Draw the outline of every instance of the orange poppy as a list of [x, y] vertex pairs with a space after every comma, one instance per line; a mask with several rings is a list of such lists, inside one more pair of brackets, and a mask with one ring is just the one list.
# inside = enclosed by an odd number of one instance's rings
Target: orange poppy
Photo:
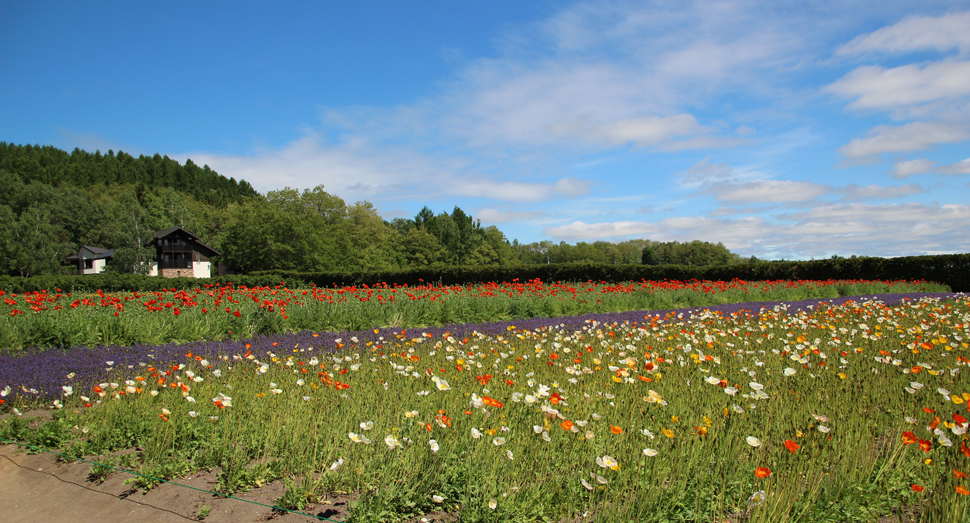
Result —
[[789, 452], [794, 454], [800, 446], [798, 444], [791, 440], [785, 440], [784, 445]]
[[565, 430], [570, 430], [573, 428], [574, 424], [571, 420], [565, 420], [561, 423], [561, 427]]
[[924, 452], [928, 452], [932, 449], [932, 445], [931, 441], [927, 440], [920, 439], [919, 442], [919, 446]]
[[500, 408], [504, 406], [504, 404], [494, 399], [484, 395], [481, 399], [484, 404], [494, 408]]
[[925, 488], [917, 484], [914, 484], [910, 487], [916, 492], [922, 492], [924, 489]]
[[622, 428], [618, 426], [614, 426], [610, 425], [610, 431], [614, 434], [620, 434], [624, 431], [623, 430]]
[[968, 478], [968, 474], [957, 470], [953, 470], [954, 476], [958, 479]]
[[956, 486], [955, 490], [958, 493], [965, 496], [970, 495], [970, 492], [966, 487], [962, 486]]
[[902, 435], [904, 445], [909, 445], [917, 442], [918, 440], [915, 434], [911, 431], [905, 431]]
[[759, 478], [765, 478], [771, 475], [772, 474], [771, 470], [765, 467], [758, 467], [755, 472], [756, 476]]

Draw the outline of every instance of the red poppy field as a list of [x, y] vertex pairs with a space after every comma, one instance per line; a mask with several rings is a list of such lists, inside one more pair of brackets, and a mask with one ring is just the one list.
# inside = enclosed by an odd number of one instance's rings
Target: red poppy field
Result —
[[722, 304], [826, 298], [871, 294], [949, 291], [945, 286], [923, 281], [900, 281], [888, 282], [859, 280], [726, 282], [708, 281], [645, 281], [614, 284], [603, 282], [567, 283], [533, 281], [445, 286], [430, 284], [414, 287], [383, 284], [335, 288], [289, 289], [284, 281], [273, 287], [202, 286], [191, 289], [172, 289], [161, 292], [105, 293], [74, 294], [57, 289], [20, 294], [0, 290], [0, 352], [33, 347], [61, 347], [179, 343], [201, 340], [236, 340], [254, 336], [309, 331], [360, 331], [376, 327], [409, 328], [640, 310], [664, 310]]
[[[220, 493], [238, 493], [281, 479], [287, 486], [275, 504], [288, 509], [318, 513], [328, 500], [353, 498], [341, 521], [414, 521], [443, 514], [460, 521], [746, 521], [757, 522], [901, 521], [964, 522], [970, 509], [970, 443], [968, 439], [970, 299], [960, 294], [949, 300], [817, 302], [798, 309], [784, 305], [661, 314], [641, 313], [614, 321], [530, 320], [495, 329], [385, 328], [325, 338], [281, 336], [204, 353], [212, 347], [187, 345], [169, 362], [154, 354], [130, 354], [126, 361], [99, 361], [100, 379], [86, 384], [66, 375], [55, 399], [29, 394], [29, 379], [5, 386], [1, 437], [53, 448], [161, 479], [181, 478], [196, 471], [213, 471]], [[43, 401], [53, 408], [53, 421], [31, 425], [13, 409]], [[136, 476], [132, 487], [151, 490], [159, 481]], [[288, 296], [318, 296], [321, 290], [276, 292]], [[110, 469], [91, 467], [93, 480], [112, 474]], [[129, 300], [122, 311], [147, 306]]]

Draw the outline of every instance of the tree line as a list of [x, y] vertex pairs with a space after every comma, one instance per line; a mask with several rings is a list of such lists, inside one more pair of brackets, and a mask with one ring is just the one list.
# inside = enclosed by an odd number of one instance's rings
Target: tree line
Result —
[[21, 276], [71, 273], [77, 268], [65, 265], [64, 259], [86, 245], [116, 250], [107, 270], [122, 272], [144, 272], [155, 251], [147, 247], [156, 231], [175, 226], [184, 227], [222, 255], [211, 260], [241, 274], [269, 269], [307, 272], [393, 270], [423, 267], [475, 266], [508, 266], [524, 264], [572, 263], [717, 265], [745, 262], [721, 244], [662, 242], [639, 239], [616, 243], [602, 241], [572, 244], [544, 241], [525, 244], [508, 238], [497, 226], [485, 226], [458, 207], [437, 213], [426, 206], [413, 217], [384, 220], [369, 201], [350, 204], [320, 186], [302, 191], [289, 188], [258, 194], [246, 181], [226, 178], [207, 167], [199, 168], [189, 160], [184, 164], [160, 155], [133, 157], [124, 153], [90, 153], [77, 149], [69, 154], [53, 147], [21, 146], [0, 143], [0, 273]]

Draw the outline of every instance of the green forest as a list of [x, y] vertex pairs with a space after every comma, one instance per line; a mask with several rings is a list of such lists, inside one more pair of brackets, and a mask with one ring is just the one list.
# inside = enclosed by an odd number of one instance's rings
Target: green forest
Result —
[[309, 272], [405, 269], [430, 266], [497, 266], [550, 263], [569, 263], [722, 265], [756, 260], [740, 258], [722, 245], [696, 241], [685, 243], [638, 240], [568, 244], [547, 241], [524, 244], [511, 240], [496, 226], [484, 226], [457, 206], [450, 212], [435, 212], [426, 206], [412, 218], [383, 219], [372, 204], [366, 201], [349, 204], [320, 186], [302, 191], [289, 188], [259, 194], [248, 182], [225, 177], [206, 166], [199, 167], [189, 159], [183, 164], [164, 155], [134, 157], [123, 152], [91, 153], [76, 148], [71, 153], [49, 146], [0, 144], [0, 254], [0, 273], [15, 276], [74, 273], [77, 269], [64, 260], [84, 245], [116, 250], [105, 270], [128, 273], [146, 269], [155, 252], [147, 246], [157, 230], [182, 226], [222, 254], [211, 261], [239, 274], [272, 269]]

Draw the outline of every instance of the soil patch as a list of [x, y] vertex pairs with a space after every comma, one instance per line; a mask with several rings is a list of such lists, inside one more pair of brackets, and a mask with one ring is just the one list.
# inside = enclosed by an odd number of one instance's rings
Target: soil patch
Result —
[[[16, 445], [0, 445], [0, 512], [5, 523], [31, 523], [39, 521], [122, 523], [133, 521], [151, 521], [155, 523], [183, 523], [187, 521], [202, 521], [216, 523], [281, 521], [294, 523], [328, 521], [299, 514], [278, 512], [268, 507], [245, 502], [244, 500], [270, 505], [284, 493], [283, 482], [273, 482], [261, 488], [234, 496], [242, 499], [229, 499], [171, 484], [162, 484], [146, 492], [134, 491], [124, 481], [134, 476], [121, 472], [113, 472], [102, 484], [88, 481], [91, 465], [83, 462], [64, 463], [51, 453], [26, 454]], [[335, 498], [307, 507], [303, 512], [341, 522], [348, 520], [347, 498]], [[174, 481], [179, 484], [212, 491], [216, 483], [215, 472], [202, 472]]]

